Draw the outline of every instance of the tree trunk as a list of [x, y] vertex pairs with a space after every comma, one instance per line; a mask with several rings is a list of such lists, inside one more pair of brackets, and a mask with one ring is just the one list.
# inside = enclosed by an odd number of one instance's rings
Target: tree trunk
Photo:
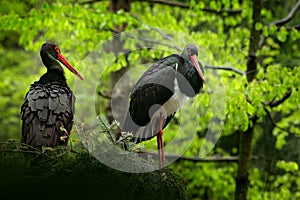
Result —
[[123, 9], [125, 10], [123, 11], [130, 12], [130, 8], [131, 2], [130, 0], [110, 0], [110, 5], [109, 7], [110, 11], [114, 12], [118, 12], [116, 11]]
[[[119, 10], [124, 9], [125, 12], [130, 12], [130, 8], [131, 4], [130, 0], [110, 0], [109, 10], [115, 13]], [[114, 88], [116, 84], [123, 75], [125, 73], [126, 73], [129, 67], [129, 63], [127, 61], [127, 65], [122, 67], [120, 70], [111, 73], [110, 76], [110, 81], [109, 94], [112, 94]], [[114, 35], [112, 43], [112, 45], [110, 48], [112, 52], [113, 52], [115, 56], [117, 62], [118, 56], [118, 55], [124, 51], [123, 44], [124, 44], [121, 40], [120, 35]], [[106, 105], [106, 116], [110, 123], [115, 119], [112, 112], [112, 100], [108, 98]], [[115, 29], [119, 32], [120, 32], [124, 31], [127, 25], [126, 23], [125, 23], [120, 26], [116, 26]], [[115, 132], [117, 139], [119, 136], [121, 131], [118, 128]], [[120, 107], [122, 108], [113, 108], [116, 110], [121, 110], [124, 108]], [[128, 89], [128, 87], [126, 88], [120, 88], [123, 89]], [[114, 96], [114, 98], [119, 98], [116, 96]]]
[[[253, 116], [251, 120], [252, 120], [252, 126], [249, 126], [245, 132], [241, 132], [240, 135], [239, 152], [238, 171], [236, 179], [235, 200], [246, 200], [248, 191], [249, 181], [249, 171], [251, 162], [252, 146], [253, 131], [256, 123], [257, 117]], [[255, 24], [261, 21], [261, 14], [262, 4], [261, 0], [254, 0], [252, 7], [253, 12], [252, 17], [252, 25], [251, 29], [250, 42], [248, 54], [247, 71], [247, 79], [249, 84], [256, 76], [257, 72], [257, 58], [256, 53], [258, 49], [258, 45], [260, 40], [260, 31], [255, 29]]]
[[251, 162], [252, 147], [251, 142], [252, 144], [253, 132], [253, 127], [249, 127], [247, 131], [243, 132], [240, 133], [239, 151], [238, 170], [238, 174], [236, 179], [235, 200], [245, 200], [247, 199], [247, 195], [249, 182], [249, 170]]

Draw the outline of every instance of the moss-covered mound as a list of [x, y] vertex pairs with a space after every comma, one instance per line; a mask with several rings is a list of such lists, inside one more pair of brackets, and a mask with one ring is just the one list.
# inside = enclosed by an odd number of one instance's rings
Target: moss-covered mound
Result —
[[44, 152], [21, 148], [20, 145], [12, 142], [4, 143], [1, 144], [0, 151], [0, 183], [1, 199], [61, 199], [152, 199], [185, 199], [186, 185], [180, 177], [167, 168], [160, 171], [155, 171], [150, 173], [134, 174], [122, 172], [112, 169], [104, 165], [84, 151], [76, 151], [61, 149], [54, 149]]

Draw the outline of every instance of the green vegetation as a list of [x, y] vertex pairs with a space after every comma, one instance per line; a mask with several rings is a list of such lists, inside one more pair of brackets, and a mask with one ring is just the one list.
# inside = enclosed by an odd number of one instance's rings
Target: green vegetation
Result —
[[[125, 71], [138, 69], [145, 71], [144, 63], [150, 63], [169, 54], [181, 52], [176, 47], [182, 48], [186, 42], [192, 42], [198, 45], [202, 50], [198, 58], [205, 66], [205, 76], [208, 81], [203, 90], [188, 106], [195, 108], [190, 111], [196, 119], [186, 122], [180, 133], [182, 144], [169, 150], [174, 153], [185, 152], [184, 157], [170, 165], [164, 172], [170, 179], [161, 181], [159, 172], [148, 173], [138, 175], [121, 173], [104, 166], [89, 155], [80, 143], [76, 133], [72, 134], [73, 144], [76, 148], [76, 153], [68, 150], [60, 157], [61, 149], [50, 152], [50, 158], [43, 153], [27, 157], [27, 153], [20, 153], [21, 149], [13, 144], [2, 143], [0, 160], [1, 182], [12, 190], [32, 181], [39, 186], [37, 190], [48, 189], [41, 184], [48, 178], [53, 182], [68, 177], [56, 189], [64, 191], [64, 186], [70, 184], [75, 187], [68, 187], [65, 197], [88, 197], [79, 193], [80, 184], [90, 183], [94, 185], [85, 190], [83, 194], [100, 195], [97, 187], [104, 187], [103, 191], [114, 191], [109, 194], [130, 198], [145, 199], [162, 194], [180, 199], [184, 196], [188, 199], [246, 199], [295, 199], [300, 199], [299, 149], [300, 121], [300, 65], [300, 2], [296, 0], [285, 1], [215, 0], [204, 0], [199, 2], [194, 0], [131, 1], [130, 10], [126, 9], [125, 1], [115, 1], [119, 8], [109, 8], [112, 1], [76, 1], [2, 0], [0, 4], [0, 114], [0, 139], [3, 143], [9, 140], [18, 141], [20, 137], [20, 107], [29, 86], [45, 72], [39, 57], [39, 49], [44, 41], [51, 41], [58, 44], [63, 54], [70, 62], [85, 78], [84, 84], [88, 86], [90, 77], [95, 76], [94, 70], [99, 69], [104, 74], [98, 74], [102, 81], [96, 88], [101, 95], [97, 97], [95, 106], [90, 104], [92, 97], [77, 96], [76, 117], [87, 122], [95, 119], [85, 115], [87, 109], [96, 107], [97, 115], [101, 114], [111, 118], [110, 101], [105, 95], [111, 96], [114, 85]], [[130, 34], [138, 28], [150, 28], [142, 37], [118, 38], [121, 49], [117, 51], [112, 46], [98, 47], [101, 42], [111, 40], [113, 34], [128, 30]], [[178, 112], [175, 118], [165, 130], [164, 139], [168, 144], [175, 136], [183, 120], [184, 112]], [[220, 127], [223, 131], [215, 146], [204, 138], [208, 130], [219, 132]], [[70, 86], [79, 85], [78, 80], [66, 70], [67, 79]], [[96, 49], [103, 50], [104, 54], [91, 60], [85, 58]], [[152, 46], [158, 41], [162, 42], [151, 48], [146, 48], [126, 54], [120, 53], [128, 49], [135, 50], [139, 47]], [[145, 149], [156, 149], [156, 140], [145, 142]], [[185, 139], [190, 137], [189, 133], [196, 133], [190, 145], [185, 143]], [[234, 158], [226, 161], [206, 161], [210, 159]], [[140, 196], [135, 191], [149, 192], [149, 196]], [[203, 144], [213, 149], [203, 153]], [[188, 184], [186, 191], [182, 178]], [[90, 64], [96, 60], [99, 65]], [[221, 123], [211, 125], [212, 121]], [[186, 158], [197, 158], [192, 161]], [[224, 122], [224, 128], [219, 124]], [[154, 184], [148, 187], [149, 182]]]
[[101, 198], [110, 199], [142, 199], [146, 200], [163, 198], [164, 199], [184, 199], [186, 191], [186, 184], [182, 178], [175, 174], [169, 169], [142, 174], [122, 172], [109, 168], [90, 156], [86, 151], [77, 152], [69, 149], [56, 148], [51, 150], [47, 149], [43, 152], [39, 152], [18, 143], [10, 141], [11, 142], [2, 143], [0, 149], [0, 178], [1, 194], [2, 198], [6, 198], [17, 199], [17, 198], [28, 199], [52, 198], [59, 199], [81, 199], [86, 198], [97, 199]]

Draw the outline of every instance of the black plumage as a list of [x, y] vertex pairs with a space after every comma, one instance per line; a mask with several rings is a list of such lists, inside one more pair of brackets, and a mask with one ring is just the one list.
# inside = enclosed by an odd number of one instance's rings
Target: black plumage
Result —
[[[203, 86], [204, 81], [203, 72], [204, 74], [203, 68], [200, 62], [197, 59], [195, 64], [195, 58], [198, 54], [198, 50], [196, 46], [192, 44], [187, 44], [181, 55], [174, 54], [160, 60], [155, 63], [143, 74], [134, 87], [131, 92], [130, 99], [129, 111], [123, 125], [124, 130], [132, 132], [136, 142], [139, 142], [150, 139], [156, 135], [157, 135], [160, 130], [159, 124], [162, 123], [162, 129], [167, 125], [177, 111], [187, 99], [194, 96], [200, 92], [200, 90]], [[162, 108], [160, 106], [165, 106], [162, 115], [158, 115], [157, 111]], [[166, 105], [169, 100], [170, 105]], [[180, 99], [181, 98], [186, 98], [186, 100]]]
[[75, 111], [75, 97], [66, 82], [63, 69], [57, 61], [58, 60], [62, 63], [81, 79], [83, 79], [79, 73], [65, 60], [57, 45], [50, 43], [44, 43], [40, 52], [43, 63], [47, 68], [47, 72], [41, 77], [39, 81], [34, 82], [31, 86], [25, 97], [25, 100], [21, 108], [22, 129], [21, 142], [36, 147], [44, 146], [53, 147], [60, 145], [67, 145], [68, 139], [73, 123], [73, 118]]

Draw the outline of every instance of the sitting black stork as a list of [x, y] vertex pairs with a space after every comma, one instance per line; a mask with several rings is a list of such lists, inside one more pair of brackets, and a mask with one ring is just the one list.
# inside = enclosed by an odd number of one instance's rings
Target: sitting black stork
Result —
[[136, 143], [150, 139], [157, 135], [157, 139], [159, 159], [159, 166], [161, 169], [164, 165], [164, 147], [162, 137], [163, 133], [162, 129], [167, 125], [174, 115], [189, 98], [194, 96], [199, 93], [205, 81], [203, 68], [201, 64], [197, 59], [198, 54], [198, 50], [196, 46], [192, 44], [187, 44], [181, 54], [182, 55], [173, 54], [158, 61], [151, 66], [141, 77], [133, 88], [130, 95], [129, 113], [124, 121], [123, 128], [125, 131], [132, 132]]
[[67, 145], [68, 139], [73, 123], [73, 118], [75, 111], [74, 105], [75, 101], [75, 98], [71, 90], [67, 84], [63, 69], [58, 61], [65, 65], [68, 69], [82, 80], [83, 78], [67, 61], [62, 55], [58, 46], [48, 42], [43, 44], [40, 51], [40, 55], [43, 63], [47, 68], [47, 72], [37, 81], [32, 84], [25, 97], [25, 100], [21, 108], [22, 128], [21, 142], [40, 149], [42, 146], [53, 147], [60, 145]]

